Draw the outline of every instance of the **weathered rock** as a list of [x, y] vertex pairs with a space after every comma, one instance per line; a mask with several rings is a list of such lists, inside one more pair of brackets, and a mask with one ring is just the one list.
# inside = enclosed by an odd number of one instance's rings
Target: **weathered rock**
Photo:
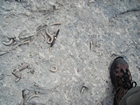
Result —
[[[38, 105], [37, 103], [44, 103], [39, 105], [94, 105], [98, 104], [111, 105], [113, 101], [112, 86], [109, 76], [109, 72], [108, 68], [111, 61], [118, 55], [123, 55], [129, 64], [133, 79], [140, 85], [140, 69], [139, 71], [140, 63], [140, 31], [140, 4], [139, 0], [94, 0], [94, 2], [88, 2], [88, 0], [22, 0], [21, 2], [17, 2], [14, 0], [4, 1], [6, 0], [0, 0], [0, 65], [0, 75], [0, 86], [0, 105], [15, 105], [23, 101], [22, 96], [22, 90], [27, 89], [32, 90], [31, 95], [39, 95], [39, 97], [34, 97], [29, 101], [29, 105]], [[15, 77], [11, 73], [12, 69], [24, 62], [30, 63], [30, 68], [19, 71], [22, 76], [18, 82], [15, 82]], [[50, 46], [47, 42], [48, 35], [45, 33], [46, 27], [51, 35], [55, 35], [57, 30], [60, 29], [59, 35], [56, 39], [54, 46], [50, 50]], [[9, 46], [2, 45], [2, 42], [7, 40], [7, 37], [11, 38], [16, 37], [16, 43]], [[57, 72], [50, 72], [51, 65], [55, 65], [58, 69]], [[84, 86], [88, 88], [82, 94], [80, 93], [81, 89]], [[56, 23], [62, 23], [58, 25], [51, 25]], [[34, 73], [30, 73], [32, 69]]]

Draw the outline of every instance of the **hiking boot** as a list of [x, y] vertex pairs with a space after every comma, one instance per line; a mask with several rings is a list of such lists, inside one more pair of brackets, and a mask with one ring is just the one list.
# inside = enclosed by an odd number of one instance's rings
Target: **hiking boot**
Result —
[[120, 56], [116, 58], [115, 58], [110, 67], [110, 73], [111, 81], [114, 86], [114, 88], [116, 91], [116, 93], [114, 99], [114, 105], [118, 105], [118, 104], [122, 97], [126, 94], [128, 90], [132, 88], [134, 83], [135, 83], [135, 87], [136, 86], [136, 82], [132, 81], [132, 77], [130, 72], [128, 63], [123, 59], [124, 58]]

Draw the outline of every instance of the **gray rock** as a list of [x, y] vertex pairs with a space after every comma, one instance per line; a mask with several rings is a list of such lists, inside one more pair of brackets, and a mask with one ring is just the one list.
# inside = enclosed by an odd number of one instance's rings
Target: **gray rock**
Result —
[[[22, 90], [26, 89], [31, 90], [29, 96], [35, 95], [39, 95], [39, 97], [34, 97], [27, 103], [30, 105], [92, 105], [102, 104], [107, 105], [111, 105], [113, 101], [112, 86], [109, 76], [109, 69], [108, 71], [109, 64], [116, 56], [121, 55], [127, 60], [134, 80], [140, 84], [140, 71], [139, 69], [140, 65], [139, 61], [140, 57], [140, 31], [140, 4], [139, 0], [115, 0], [96, 0], [90, 3], [86, 0], [22, 0], [20, 3], [13, 0], [6, 1], [2, 0], [0, 2], [0, 66], [0, 74], [5, 74], [0, 76], [0, 98], [0, 105], [15, 105], [23, 101], [22, 94]], [[30, 63], [30, 67], [21, 71], [17, 71], [21, 74], [21, 78], [18, 82], [14, 80], [18, 79], [10, 72], [24, 62]], [[60, 29], [59, 35], [58, 35], [52, 48], [50, 50], [50, 44], [46, 43], [49, 37], [46, 33], [46, 28], [51, 35], [55, 35], [57, 30]], [[16, 40], [12, 45], [8, 46], [3, 45], [2, 42], [7, 40], [7, 37], [11, 38], [15, 36]], [[59, 69], [55, 72], [50, 72], [51, 66], [55, 66]], [[89, 88], [81, 94], [80, 92], [83, 85]]]

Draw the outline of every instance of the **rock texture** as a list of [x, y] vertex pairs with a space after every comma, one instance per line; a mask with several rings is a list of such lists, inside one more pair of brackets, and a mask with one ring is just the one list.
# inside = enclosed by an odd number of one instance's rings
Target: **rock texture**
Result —
[[[140, 85], [140, 19], [140, 0], [63, 0], [23, 0], [19, 1], [11, 0], [0, 0], [0, 72], [0, 105], [72, 105], [112, 105], [113, 98], [114, 96], [112, 92], [113, 87], [110, 80], [108, 66], [109, 68], [110, 63], [116, 56], [120, 55], [124, 57], [129, 64], [133, 79]], [[46, 28], [51, 35], [55, 35], [56, 31], [60, 29], [59, 34], [55, 41], [54, 45], [50, 50], [50, 44], [46, 43], [49, 37], [46, 33]], [[54, 73], [49, 69], [57, 69]]]

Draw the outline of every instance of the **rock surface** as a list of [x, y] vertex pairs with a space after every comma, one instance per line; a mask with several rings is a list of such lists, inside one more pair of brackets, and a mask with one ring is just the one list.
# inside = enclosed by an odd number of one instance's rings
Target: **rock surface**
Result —
[[[20, 2], [13, 0], [0, 0], [0, 66], [0, 105], [24, 105], [48, 105], [112, 105], [113, 97], [114, 96], [112, 92], [113, 87], [110, 80], [108, 66], [109, 68], [110, 63], [116, 56], [120, 55], [124, 57], [129, 64], [131, 73], [134, 80], [140, 85], [140, 13], [140, 0], [89, 0], [23, 0]], [[47, 42], [49, 37], [46, 33], [46, 28], [52, 36], [59, 28], [60, 30], [59, 34], [55, 41], [54, 45], [50, 50], [50, 46]], [[51, 67], [58, 70], [51, 73]], [[7, 42], [13, 38], [14, 42]], [[5, 46], [4, 42], [10, 44]]]

